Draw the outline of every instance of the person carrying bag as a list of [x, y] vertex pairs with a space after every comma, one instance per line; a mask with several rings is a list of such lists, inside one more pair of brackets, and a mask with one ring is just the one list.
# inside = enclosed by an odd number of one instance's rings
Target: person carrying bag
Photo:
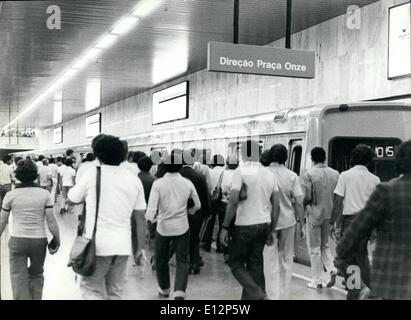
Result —
[[[100, 198], [101, 182], [101, 168], [99, 165], [97, 168], [96, 183], [96, 205], [95, 220], [93, 232], [91, 239], [86, 238], [84, 235], [84, 228], [81, 228], [83, 233], [77, 236], [73, 245], [70, 255], [70, 259], [67, 267], [72, 267], [73, 271], [78, 274], [82, 276], [90, 276], [94, 274], [96, 267], [96, 232]], [[80, 224], [85, 225], [87, 212], [84, 209], [83, 218]]]

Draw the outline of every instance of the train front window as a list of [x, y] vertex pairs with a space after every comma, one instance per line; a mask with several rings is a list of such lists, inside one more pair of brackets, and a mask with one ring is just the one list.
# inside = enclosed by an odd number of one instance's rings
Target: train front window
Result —
[[401, 143], [401, 140], [397, 138], [372, 138], [350, 137], [336, 137], [331, 139], [329, 145], [329, 161], [328, 159], [329, 166], [340, 172], [350, 169], [349, 162], [352, 150], [359, 144], [364, 144], [368, 145], [375, 150], [376, 156], [368, 168], [371, 172], [378, 176], [383, 181], [388, 181], [396, 176], [395, 163], [395, 151]]

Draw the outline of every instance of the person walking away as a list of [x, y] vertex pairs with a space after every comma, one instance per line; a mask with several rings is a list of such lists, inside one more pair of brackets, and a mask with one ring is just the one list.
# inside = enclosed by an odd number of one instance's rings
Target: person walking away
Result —
[[51, 193], [53, 186], [52, 171], [50, 167], [49, 168], [49, 163], [47, 158], [43, 158], [42, 163], [43, 164], [38, 171], [38, 178], [40, 187], [47, 190]]
[[231, 188], [231, 192], [222, 231], [219, 239], [223, 245], [227, 245], [228, 229], [235, 215], [236, 217], [229, 249], [229, 265], [232, 273], [243, 288], [242, 295], [242, 300], [261, 300], [266, 299], [263, 257], [263, 251], [266, 244], [273, 245], [271, 233], [275, 228], [279, 214], [279, 192], [275, 177], [267, 168], [262, 167], [259, 162], [260, 156], [260, 150], [258, 141], [248, 140], [242, 144], [240, 149], [243, 166], [234, 172]]
[[[140, 266], [143, 255], [145, 232], [145, 222], [144, 215], [146, 207], [143, 186], [137, 176], [131, 174], [120, 165], [125, 159], [124, 145], [117, 137], [101, 134], [93, 139], [93, 152], [99, 162], [101, 169], [100, 199], [96, 230], [96, 269], [92, 276], [81, 277], [80, 284], [81, 296], [86, 300], [118, 300], [123, 298], [124, 287], [126, 279], [126, 270], [128, 258], [132, 251], [131, 240], [131, 230], [130, 219], [134, 215], [137, 232], [139, 248], [134, 256], [135, 263]], [[96, 210], [96, 183], [97, 167], [96, 170], [89, 170], [68, 193], [69, 202], [73, 205], [85, 202], [86, 208], [85, 231], [84, 237], [91, 239], [93, 233]]]
[[[153, 166], [153, 162], [151, 158], [147, 156], [142, 156], [138, 161], [138, 167], [140, 171], [138, 175], [143, 185], [145, 200], [147, 204], [148, 202], [153, 183], [158, 179], [150, 173], [151, 167]], [[156, 223], [151, 224], [149, 223], [147, 224], [148, 230], [149, 247], [152, 254], [150, 261], [153, 272], [155, 269], [155, 241]], [[136, 234], [135, 224], [132, 224], [132, 236], [133, 242], [132, 241], [133, 249], [134, 253], [137, 249], [137, 243], [133, 240], [137, 238], [133, 234]]]
[[201, 208], [195, 214], [188, 217], [190, 229], [190, 273], [195, 274], [200, 273], [202, 264], [203, 264], [200, 254], [200, 234], [203, 223], [210, 213], [210, 195], [205, 176], [193, 169], [194, 160], [194, 156], [191, 151], [185, 150], [182, 154], [182, 160], [183, 166], [179, 172], [184, 177], [190, 180], [193, 184], [199, 197], [201, 204]]
[[[156, 272], [158, 285], [159, 297], [168, 297], [170, 293], [170, 275], [169, 271], [170, 247], [173, 246], [176, 254], [176, 270], [173, 295], [174, 299], [179, 300], [185, 299], [190, 265], [190, 258], [189, 254], [190, 246], [190, 242], [188, 214], [198, 214], [198, 210], [201, 206], [199, 197], [193, 184], [190, 180], [182, 177], [180, 173], [182, 160], [180, 156], [176, 154], [170, 154], [164, 161], [165, 175], [154, 182], [151, 191], [146, 216], [146, 220], [151, 223], [157, 222], [156, 230], [155, 243]], [[189, 198], [193, 200], [193, 207], [188, 209]]]
[[51, 196], [55, 204], [57, 186], [58, 178], [58, 167], [55, 162], [56, 162], [56, 159], [52, 157], [50, 158], [49, 159], [49, 166], [51, 170], [52, 184]]
[[87, 173], [90, 170], [95, 170], [95, 166], [98, 165], [98, 161], [95, 160], [95, 157], [93, 153], [87, 153], [85, 159], [85, 161], [78, 167], [76, 175], [76, 182], [80, 180], [82, 175]]
[[411, 139], [399, 146], [396, 156], [396, 167], [401, 176], [386, 183], [379, 184], [369, 198], [364, 208], [355, 215], [353, 220], [346, 229], [336, 249], [337, 256], [335, 262], [338, 268], [346, 270], [347, 266], [352, 265], [353, 257], [358, 251], [360, 246], [369, 239], [373, 231], [377, 230], [376, 241], [376, 248], [373, 254], [370, 282], [371, 294], [381, 299], [394, 300], [400, 300], [411, 299], [411, 257], [410, 253], [411, 241]]
[[281, 300], [289, 299], [290, 288], [292, 277], [292, 273], [294, 250], [294, 243], [296, 228], [298, 237], [302, 238], [304, 216], [303, 201], [303, 192], [299, 182], [297, 174], [285, 167], [285, 163], [287, 160], [288, 152], [285, 146], [281, 144], [275, 144], [270, 150], [272, 164], [266, 169], [271, 172], [278, 185], [280, 213], [275, 229], [272, 235], [274, 243], [272, 246], [266, 246], [264, 250], [264, 270], [266, 289], [268, 298], [274, 300]]
[[59, 169], [59, 177], [62, 193], [62, 197], [60, 214], [62, 215], [66, 213], [72, 213], [71, 208], [73, 207], [68, 204], [68, 191], [74, 186], [75, 182], [75, 174], [76, 176], [75, 170], [72, 166], [73, 162], [71, 158], [67, 158], [64, 163]]
[[[212, 161], [210, 173], [210, 178], [212, 189], [210, 196], [210, 215], [206, 222], [205, 230], [203, 238], [202, 248], [210, 253], [213, 236], [216, 217], [218, 217], [217, 248], [216, 253], [222, 253], [223, 249], [220, 243], [219, 237], [221, 232], [222, 224], [224, 220], [225, 214], [225, 205], [221, 200], [222, 196], [221, 187], [223, 177], [224, 179], [225, 169], [225, 160], [223, 156], [219, 154], [217, 154], [212, 157]], [[216, 199], [212, 199], [214, 192], [214, 196], [218, 195]]]
[[11, 165], [10, 167], [11, 162], [11, 158], [9, 155], [5, 155], [0, 162], [0, 208], [2, 203], [2, 202], [7, 192], [11, 190], [12, 183], [13, 181], [14, 175]]
[[46, 222], [54, 241], [54, 246], [49, 247], [50, 254], [54, 254], [58, 251], [60, 244], [59, 228], [53, 213], [53, 201], [48, 191], [37, 186], [33, 182], [38, 177], [36, 164], [30, 160], [20, 160], [16, 169], [16, 177], [21, 183], [14, 189], [6, 194], [2, 205], [0, 225], [0, 237], [7, 226], [9, 220], [10, 212], [12, 212], [12, 216], [13, 228], [9, 242], [10, 273], [13, 296], [14, 300], [41, 300], [44, 283], [44, 265], [48, 243], [45, 227]]
[[[336, 229], [341, 229], [341, 235], [343, 236], [347, 229], [354, 219], [356, 214], [364, 208], [366, 203], [380, 181], [378, 177], [368, 171], [367, 167], [371, 162], [375, 155], [374, 151], [368, 146], [363, 144], [359, 144], [353, 149], [350, 161], [352, 168], [340, 174], [336, 188], [334, 192], [335, 194], [333, 205], [333, 210], [330, 225], [330, 235], [335, 236]], [[366, 298], [370, 291], [370, 264], [368, 256], [368, 239], [363, 239], [362, 243], [356, 246], [356, 252], [351, 256], [353, 257], [351, 265], [356, 265], [360, 268], [361, 274], [361, 279], [363, 283], [361, 289], [351, 289], [347, 287], [348, 292], [347, 297], [348, 300], [353, 300]], [[347, 281], [348, 276], [344, 270], [341, 270]]]
[[[231, 190], [232, 182], [235, 170], [238, 168], [238, 163], [239, 163], [237, 155], [231, 155], [227, 157], [226, 164], [226, 170], [224, 173], [223, 178], [221, 183], [222, 197], [221, 202], [224, 207], [224, 217], [225, 219], [225, 214], [229, 201]], [[228, 249], [230, 244], [232, 233], [234, 226], [235, 222], [235, 218], [233, 218], [228, 228], [227, 232], [227, 236], [228, 242], [225, 246], [221, 244], [221, 240], [219, 238], [220, 244], [223, 248], [224, 260], [227, 264], [229, 260], [229, 251]], [[223, 227], [221, 227], [222, 232]], [[223, 221], [224, 224], [224, 219]], [[221, 231], [220, 234], [221, 236]]]
[[[337, 274], [333, 262], [333, 258], [328, 244], [329, 236], [330, 222], [333, 204], [333, 194], [339, 178], [339, 173], [325, 164], [326, 157], [326, 153], [324, 149], [320, 147], [316, 147], [311, 150], [311, 158], [313, 165], [302, 177], [302, 183], [305, 192], [304, 203], [307, 215], [307, 243], [310, 255], [311, 265], [312, 281], [308, 283], [307, 287], [317, 289], [325, 286], [332, 287], [335, 283]], [[330, 277], [326, 283], [320, 278], [324, 269], [329, 273]]]

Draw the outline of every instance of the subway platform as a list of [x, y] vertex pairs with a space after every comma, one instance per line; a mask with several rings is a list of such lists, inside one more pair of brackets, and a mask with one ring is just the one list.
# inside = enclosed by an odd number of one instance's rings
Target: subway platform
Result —
[[[43, 300], [81, 300], [78, 277], [67, 265], [70, 250], [76, 234], [77, 221], [77, 213], [69, 215], [56, 215], [61, 235], [61, 246], [58, 252], [52, 256], [47, 254], [44, 273], [45, 277]], [[215, 253], [215, 247], [209, 253], [202, 250], [201, 254], [205, 263], [199, 275], [190, 275], [187, 290], [187, 300], [239, 300], [241, 296], [241, 288], [231, 273], [229, 268], [224, 262], [223, 255]], [[157, 284], [155, 275], [148, 262], [144, 268], [136, 267], [132, 258], [130, 256], [127, 272], [127, 277], [124, 296], [124, 300], [158, 300]], [[337, 280], [338, 285], [331, 289], [312, 289], [305, 287], [309, 279], [310, 269], [303, 265], [295, 263], [293, 267], [293, 277], [290, 296], [290, 300], [345, 300], [345, 292], [339, 286], [341, 278]], [[9, 234], [8, 229], [4, 232], [1, 241], [1, 300], [13, 300], [9, 272], [8, 242]], [[173, 258], [170, 264], [172, 284], [174, 277], [175, 271]], [[57, 205], [54, 211], [59, 212]]]

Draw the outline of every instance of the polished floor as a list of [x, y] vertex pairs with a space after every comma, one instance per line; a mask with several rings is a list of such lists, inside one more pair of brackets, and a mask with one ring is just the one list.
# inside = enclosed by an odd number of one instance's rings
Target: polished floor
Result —
[[[81, 299], [78, 282], [75, 275], [67, 265], [69, 252], [74, 239], [77, 222], [76, 215], [58, 216], [57, 217], [60, 228], [62, 245], [58, 253], [52, 256], [47, 255], [45, 266], [45, 282], [43, 296], [43, 300], [74, 300]], [[201, 255], [206, 263], [199, 275], [190, 275], [187, 291], [187, 299], [210, 300], [238, 300], [241, 295], [241, 288], [232, 275], [229, 269], [224, 263], [222, 255], [217, 253], [213, 250], [209, 253], [202, 251]], [[148, 264], [144, 269], [133, 266], [133, 262], [130, 258], [127, 273], [127, 281], [125, 289], [125, 299], [135, 300], [158, 299], [156, 278]], [[294, 275], [291, 288], [290, 299], [295, 300], [335, 300], [346, 299], [342, 289], [310, 289], [306, 287], [309, 274], [309, 268], [298, 264], [294, 264]], [[6, 229], [1, 240], [1, 299], [6, 300], [12, 299], [9, 270], [7, 242], [9, 234]], [[171, 261], [171, 271], [173, 280], [175, 270]]]

